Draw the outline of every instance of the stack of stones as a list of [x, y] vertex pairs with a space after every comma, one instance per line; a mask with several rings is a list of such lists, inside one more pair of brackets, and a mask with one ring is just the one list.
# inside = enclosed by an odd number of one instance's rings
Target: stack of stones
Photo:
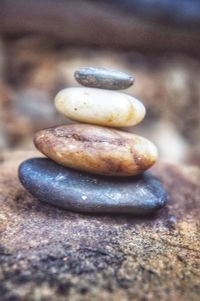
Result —
[[119, 127], [128, 127], [138, 124], [145, 117], [145, 108], [141, 102], [135, 98], [124, 93], [115, 91], [125, 89], [133, 84], [133, 78], [125, 73], [105, 69], [87, 68], [81, 68], [75, 72], [75, 78], [83, 87], [75, 87], [62, 90], [55, 98], [55, 104], [58, 111], [74, 121], [83, 122], [73, 124], [54, 127], [37, 132], [34, 139], [35, 146], [48, 158], [33, 158], [22, 163], [19, 169], [19, 177], [25, 188], [40, 200], [72, 211], [102, 213], [115, 213], [148, 214], [154, 212], [166, 203], [166, 192], [159, 181], [146, 171], [154, 164], [157, 158], [157, 149], [152, 143], [143, 137], [115, 129]]

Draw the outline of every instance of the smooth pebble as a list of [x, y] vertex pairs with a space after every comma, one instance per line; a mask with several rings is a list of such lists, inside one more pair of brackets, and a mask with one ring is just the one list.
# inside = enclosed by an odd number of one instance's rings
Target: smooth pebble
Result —
[[81, 87], [74, 87], [62, 90], [58, 93], [55, 99], [55, 105], [58, 111], [63, 114], [67, 117], [73, 120], [88, 123], [106, 126], [111, 127], [127, 127], [135, 125], [141, 122], [145, 115], [145, 107], [140, 101], [133, 97], [127, 94], [119, 92], [111, 91], [100, 89]]
[[148, 173], [135, 177], [121, 178], [98, 176], [84, 173], [60, 166], [51, 160], [44, 158], [34, 158], [23, 162], [19, 169], [19, 178], [24, 187], [34, 196], [40, 200], [68, 210], [81, 212], [96, 213], [114, 213], [141, 214], [143, 215], [153, 213], [165, 205], [167, 199], [167, 195], [161, 183], [154, 177]]
[[35, 146], [45, 155], [60, 164], [72, 168], [97, 174], [113, 176], [130, 176], [139, 174], [151, 167], [155, 162], [157, 158], [157, 150], [153, 143], [142, 137], [129, 133], [125, 132], [98, 126], [93, 126], [85, 124], [74, 124], [70, 125], [62, 126], [42, 130], [36, 133], [34, 139]]
[[125, 89], [133, 85], [134, 79], [133, 77], [123, 72], [117, 71], [102, 68], [98, 68], [84, 67], [86, 68], [81, 68], [76, 71], [75, 70], [74, 76], [77, 81], [82, 85], [90, 87], [108, 89], [114, 90], [118, 90]]

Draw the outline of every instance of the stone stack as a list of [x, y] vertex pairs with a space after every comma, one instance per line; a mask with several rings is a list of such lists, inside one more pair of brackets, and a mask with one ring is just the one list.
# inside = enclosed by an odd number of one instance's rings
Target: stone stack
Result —
[[75, 78], [83, 87], [67, 88], [58, 93], [55, 99], [55, 103], [57, 110], [72, 120], [80, 123], [55, 127], [40, 131], [35, 135], [34, 142], [39, 151], [49, 158], [36, 158], [25, 161], [19, 168], [19, 178], [26, 189], [39, 199], [65, 209], [83, 212], [148, 214], [154, 212], [165, 204], [167, 196], [162, 184], [155, 178], [145, 171], [153, 165], [157, 158], [157, 150], [153, 143], [140, 136], [114, 129], [119, 127], [129, 127], [140, 123], [145, 115], [145, 107], [139, 100], [124, 93], [115, 91], [125, 89], [133, 84], [133, 78], [125, 73], [103, 69], [87, 68], [81, 68], [75, 72]]

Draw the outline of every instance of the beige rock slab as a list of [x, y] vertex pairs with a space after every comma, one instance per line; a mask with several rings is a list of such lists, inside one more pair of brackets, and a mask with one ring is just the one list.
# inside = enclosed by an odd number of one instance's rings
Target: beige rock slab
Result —
[[0, 173], [0, 246], [0, 289], [2, 301], [14, 300], [39, 301], [37, 300], [61, 301], [67, 300], [74, 301], [99, 301], [101, 296], [102, 301], [133, 301], [149, 300], [178, 301], [199, 300], [199, 269], [200, 261], [199, 257], [200, 247], [199, 240], [200, 190], [199, 186], [200, 178], [200, 169], [196, 167], [186, 167], [178, 165], [171, 165], [160, 162], [152, 171], [162, 181], [170, 196], [168, 205], [156, 216], [150, 219], [139, 219], [115, 216], [98, 216], [73, 213], [58, 209], [49, 205], [43, 204], [31, 196], [20, 184], [17, 177], [17, 167], [24, 160], [37, 154], [26, 150], [18, 152], [8, 151], [1, 154]]

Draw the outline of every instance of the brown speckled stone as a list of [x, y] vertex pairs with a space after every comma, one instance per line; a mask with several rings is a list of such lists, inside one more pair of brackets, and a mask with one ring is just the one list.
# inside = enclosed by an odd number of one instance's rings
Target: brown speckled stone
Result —
[[140, 136], [130, 133], [104, 127], [85, 124], [74, 124], [70, 125], [60, 126], [42, 130], [36, 133], [34, 139], [34, 143], [38, 150], [51, 159], [61, 165], [75, 169], [101, 175], [112, 176], [131, 176], [140, 174], [152, 166], [157, 161], [157, 149], [152, 142]]
[[170, 195], [169, 202], [155, 218], [136, 219], [132, 217], [96, 216], [67, 212], [39, 202], [26, 192], [19, 182], [17, 176], [18, 165], [25, 159], [39, 155], [35, 152], [7, 152], [1, 154], [0, 175], [0, 263], [0, 294], [3, 301], [63, 301], [67, 300], [74, 301], [133, 301], [155, 300], [174, 301], [198, 301], [200, 292], [199, 281], [199, 254], [200, 248], [199, 241], [199, 223], [200, 169], [196, 167], [188, 167], [160, 163], [154, 168], [153, 173], [162, 180], [166, 189]]

